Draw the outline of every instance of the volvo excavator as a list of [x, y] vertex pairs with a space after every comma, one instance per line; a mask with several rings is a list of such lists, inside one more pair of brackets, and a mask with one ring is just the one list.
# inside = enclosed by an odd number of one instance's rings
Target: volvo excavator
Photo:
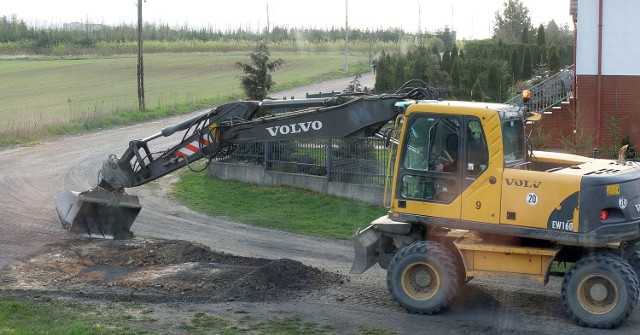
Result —
[[[636, 307], [639, 293], [640, 255], [640, 164], [632, 161], [599, 159], [560, 153], [533, 151], [526, 135], [525, 124], [536, 117], [520, 107], [495, 103], [442, 101], [434, 90], [421, 87], [405, 88], [394, 94], [374, 95], [348, 92], [331, 98], [232, 102], [162, 130], [150, 137], [131, 141], [121, 157], [110, 154], [102, 165], [100, 181], [95, 188], [82, 192], [65, 192], [54, 200], [63, 227], [73, 233], [102, 238], [130, 238], [132, 224], [141, 208], [139, 199], [125, 191], [149, 182], [201, 159], [215, 159], [227, 157], [239, 143], [327, 137], [381, 136], [391, 151], [384, 202], [389, 212], [355, 234], [352, 273], [360, 274], [377, 264], [387, 271], [388, 290], [397, 303], [411, 313], [432, 315], [446, 309], [464, 284], [476, 277], [497, 276], [527, 278], [546, 284], [551, 276], [562, 276], [561, 299], [568, 316], [582, 326], [598, 328], [614, 328], [622, 325]], [[180, 137], [171, 147], [158, 151], [151, 148], [154, 140], [171, 136]], [[281, 108], [298, 109], [292, 112], [274, 113]]]

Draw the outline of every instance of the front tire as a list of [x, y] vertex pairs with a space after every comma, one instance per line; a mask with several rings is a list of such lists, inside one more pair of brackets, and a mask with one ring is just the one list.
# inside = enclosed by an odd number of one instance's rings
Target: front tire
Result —
[[586, 327], [608, 329], [617, 327], [623, 323], [633, 311], [637, 303], [639, 288], [638, 279], [631, 266], [618, 256], [606, 252], [582, 258], [571, 267], [564, 277], [562, 285], [562, 301], [566, 311], [579, 325]]
[[387, 284], [392, 297], [403, 307], [411, 313], [431, 315], [438, 313], [447, 307], [456, 295], [459, 285], [459, 281], [454, 260], [452, 259], [445, 246], [439, 243], [430, 241], [418, 241], [401, 250], [393, 259], [389, 266], [387, 273]]

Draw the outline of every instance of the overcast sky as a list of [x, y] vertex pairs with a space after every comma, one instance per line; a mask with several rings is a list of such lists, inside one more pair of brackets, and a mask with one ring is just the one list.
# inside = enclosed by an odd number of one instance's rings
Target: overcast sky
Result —
[[[504, 0], [330, 0], [316, 1], [294, 0], [236, 0], [226, 1], [204, 0], [147, 0], [143, 5], [143, 16], [146, 22], [166, 23], [173, 26], [184, 25], [195, 28], [204, 26], [223, 30], [241, 27], [252, 30], [263, 29], [267, 23], [267, 4], [271, 26], [330, 28], [345, 26], [345, 7], [348, 2], [348, 26], [363, 29], [371, 29], [397, 27], [409, 32], [417, 32], [420, 26], [422, 31], [435, 31], [446, 26], [458, 32], [458, 39], [486, 38], [491, 36], [495, 12], [502, 11]], [[0, 16], [14, 15], [30, 24], [60, 24], [68, 22], [85, 22], [111, 24], [135, 24], [137, 17], [137, 0], [3, 0], [0, 9]], [[534, 27], [542, 23], [546, 25], [552, 18], [560, 26], [568, 25], [572, 27], [569, 12], [569, 0], [522, 0], [529, 9]]]

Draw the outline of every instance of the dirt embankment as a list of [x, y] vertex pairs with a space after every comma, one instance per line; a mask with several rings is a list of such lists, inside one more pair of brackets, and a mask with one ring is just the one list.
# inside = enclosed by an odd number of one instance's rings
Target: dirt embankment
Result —
[[244, 301], [248, 302], [277, 301], [324, 288], [333, 283], [344, 281], [342, 276], [305, 265], [297, 261], [286, 259], [270, 260], [258, 258], [241, 257], [215, 251], [204, 245], [185, 241], [144, 238], [135, 238], [131, 240], [98, 240], [86, 238], [75, 238], [49, 246], [39, 253], [11, 265], [0, 276], [0, 282], [5, 289], [50, 292], [66, 295], [152, 302], [168, 302], [172, 301], [205, 302]]

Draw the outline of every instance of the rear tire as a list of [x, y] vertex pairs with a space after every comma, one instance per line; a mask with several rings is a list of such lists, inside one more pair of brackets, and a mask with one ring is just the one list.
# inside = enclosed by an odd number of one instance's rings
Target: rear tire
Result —
[[638, 278], [639, 283], [640, 281], [640, 251], [636, 251], [631, 254], [631, 255], [628, 260], [628, 262], [631, 266], [635, 272]]
[[396, 254], [389, 266], [387, 273], [387, 284], [392, 297], [403, 307], [411, 313], [429, 315], [438, 313], [445, 309], [456, 295], [459, 285], [459, 281], [455, 263], [445, 246], [439, 243], [430, 241], [418, 241], [406, 247]]
[[615, 328], [622, 324], [633, 311], [637, 303], [639, 290], [638, 278], [630, 265], [618, 256], [606, 252], [582, 258], [573, 265], [566, 274], [563, 280], [561, 293], [563, 305], [569, 316], [581, 326], [606, 329]]

